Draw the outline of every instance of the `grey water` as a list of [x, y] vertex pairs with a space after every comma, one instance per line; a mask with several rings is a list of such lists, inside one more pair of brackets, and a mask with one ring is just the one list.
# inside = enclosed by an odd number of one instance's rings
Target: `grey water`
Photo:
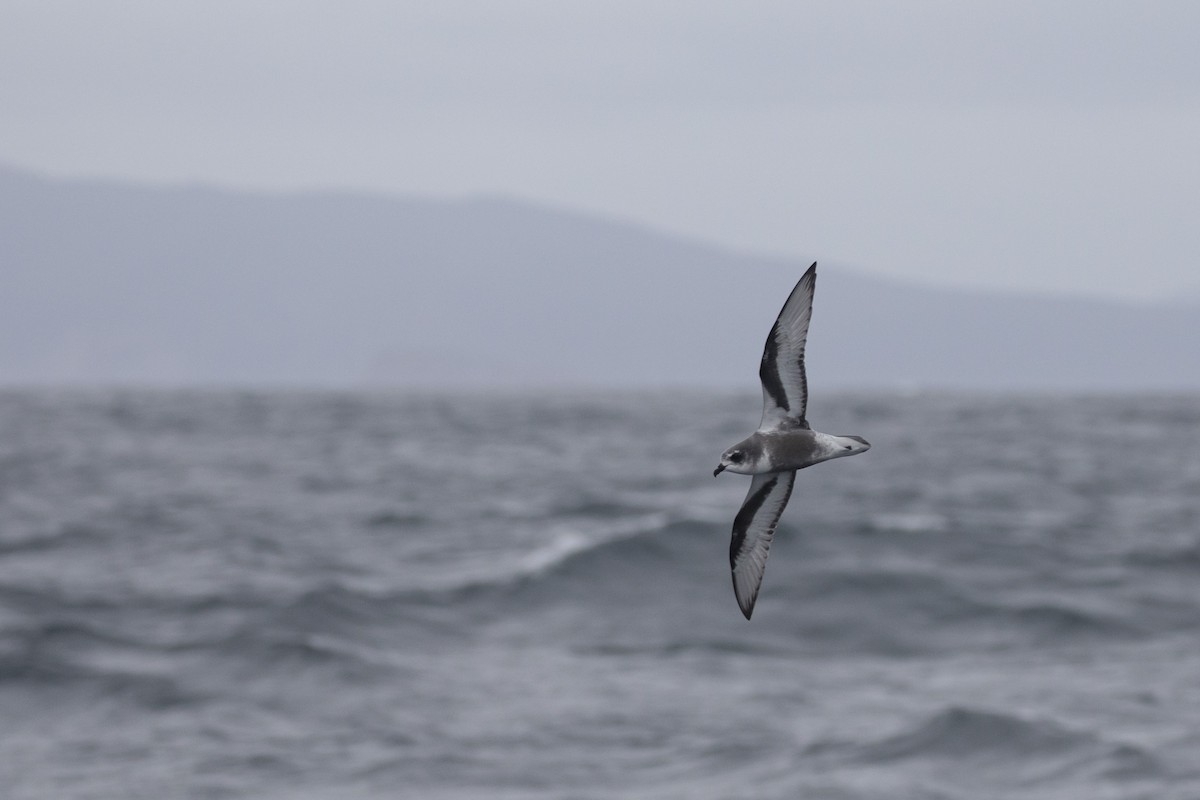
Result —
[[1200, 797], [1200, 396], [821, 395], [809, 411], [815, 428], [870, 439], [870, 453], [802, 471], [773, 549], [754, 620], [741, 618], [727, 571], [729, 528], [749, 481], [711, 472], [721, 451], [758, 423], [758, 397], [695, 392], [506, 396], [307, 392], [29, 390], [0, 392], [0, 796], [13, 800], [81, 798], [1185, 798]]

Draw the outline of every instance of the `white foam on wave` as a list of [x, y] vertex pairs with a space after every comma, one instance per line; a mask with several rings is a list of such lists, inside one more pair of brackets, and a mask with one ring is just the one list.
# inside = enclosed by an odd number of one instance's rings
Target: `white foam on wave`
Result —
[[660, 511], [614, 522], [608, 522], [592, 526], [562, 524], [554, 526], [555, 534], [551, 540], [526, 554], [519, 562], [518, 574], [523, 575], [540, 573], [552, 568], [579, 553], [616, 541], [663, 529], [670, 521], [669, 515]]
[[525, 555], [519, 562], [518, 572], [528, 574], [544, 571], [577, 553], [588, 549], [592, 544], [592, 540], [580, 530], [568, 529], [558, 533], [551, 541]]

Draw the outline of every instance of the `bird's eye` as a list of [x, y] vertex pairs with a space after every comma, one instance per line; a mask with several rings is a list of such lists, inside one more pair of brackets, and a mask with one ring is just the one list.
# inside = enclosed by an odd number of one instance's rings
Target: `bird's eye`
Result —
[[729, 459], [732, 463], [741, 463], [743, 459], [743, 454], [740, 452], [735, 452], [730, 454]]

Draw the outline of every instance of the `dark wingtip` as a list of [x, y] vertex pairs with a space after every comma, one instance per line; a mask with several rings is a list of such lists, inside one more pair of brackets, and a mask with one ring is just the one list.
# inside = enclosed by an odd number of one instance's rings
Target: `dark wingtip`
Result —
[[735, 598], [738, 604], [740, 610], [746, 620], [750, 620], [756, 604], [758, 593], [756, 590], [749, 598], [744, 598], [737, 593], [736, 584], [735, 587]]
[[815, 287], [817, 262], [814, 261], [802, 276], [800, 280], [797, 284], [797, 288], [806, 282], [806, 281], [810, 283]]

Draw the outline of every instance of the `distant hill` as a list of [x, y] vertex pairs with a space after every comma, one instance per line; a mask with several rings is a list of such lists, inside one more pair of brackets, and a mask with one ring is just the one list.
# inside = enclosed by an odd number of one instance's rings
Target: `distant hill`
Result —
[[[647, 228], [500, 199], [445, 201], [338, 193], [250, 194], [196, 187], [156, 188], [112, 182], [50, 180], [19, 171], [0, 170], [0, 384], [302, 385], [325, 386], [706, 386], [753, 389], [761, 346], [774, 315], [807, 263], [751, 255], [663, 235]], [[939, 289], [877, 278], [834, 263], [821, 263], [810, 346], [810, 375], [822, 387], [1127, 390], [1200, 388], [1200, 301], [1141, 306], [1099, 300]]]

